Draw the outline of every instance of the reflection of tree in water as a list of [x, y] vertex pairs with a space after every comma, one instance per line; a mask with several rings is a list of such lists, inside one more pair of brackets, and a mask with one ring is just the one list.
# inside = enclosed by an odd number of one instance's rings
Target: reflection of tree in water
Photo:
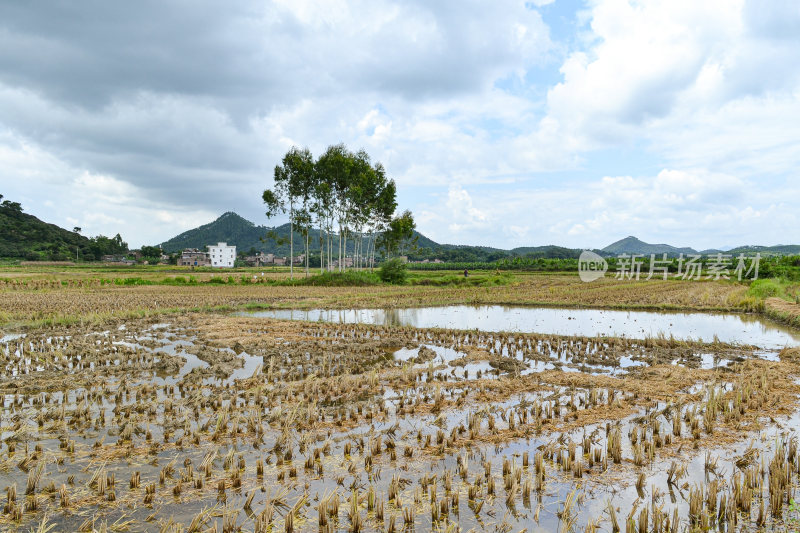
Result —
[[409, 326], [416, 327], [418, 323], [418, 309], [413, 308], [411, 309], [384, 309], [376, 312], [375, 323], [387, 326]]
[[382, 314], [380, 322], [382, 325], [389, 326], [396, 326], [403, 325], [401, 321], [401, 315], [399, 309], [384, 309], [381, 314]]

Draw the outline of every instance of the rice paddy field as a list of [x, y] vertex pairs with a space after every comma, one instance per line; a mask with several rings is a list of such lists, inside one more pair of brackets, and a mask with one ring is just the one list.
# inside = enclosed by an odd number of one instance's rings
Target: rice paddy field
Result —
[[[0, 528], [4, 531], [308, 532], [411, 531], [550, 532], [792, 531], [800, 521], [800, 510], [793, 500], [800, 475], [800, 330], [790, 324], [796, 304], [753, 299], [746, 286], [732, 282], [622, 281], [607, 279], [584, 285], [575, 274], [546, 275], [479, 273], [474, 285], [327, 287], [275, 285], [258, 272], [235, 273], [235, 282], [216, 283], [205, 273], [192, 283], [164, 282], [183, 273], [154, 271], [129, 276], [100, 270], [59, 270], [54, 267], [0, 271], [0, 392], [4, 401], [0, 419]], [[137, 277], [136, 284], [114, 280]]]

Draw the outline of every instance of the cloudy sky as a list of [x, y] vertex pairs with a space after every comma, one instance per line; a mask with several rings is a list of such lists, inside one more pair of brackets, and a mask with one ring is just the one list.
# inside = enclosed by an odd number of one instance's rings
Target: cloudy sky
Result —
[[231, 210], [265, 225], [260, 192], [271, 183], [272, 168], [291, 145], [308, 146], [316, 155], [335, 142], [366, 149], [398, 183], [400, 208], [414, 211], [420, 231], [440, 242], [507, 247], [550, 244], [597, 248], [631, 234], [648, 241], [701, 248], [750, 244], [800, 243], [800, 4], [795, 0], [679, 0], [387, 1], [383, 0], [169, 1], [84, 1], [0, 2], [0, 192], [42, 219], [92, 235], [120, 233], [133, 246], [160, 242]]

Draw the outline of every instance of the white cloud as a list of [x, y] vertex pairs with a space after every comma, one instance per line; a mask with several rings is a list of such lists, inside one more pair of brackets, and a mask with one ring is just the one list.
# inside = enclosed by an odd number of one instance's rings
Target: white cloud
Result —
[[73, 167], [49, 154], [18, 140], [6, 133], [0, 136], [6, 143], [0, 143], [0, 173], [3, 177], [3, 195], [22, 203], [24, 211], [46, 221], [70, 229], [75, 226], [81, 227], [83, 234], [88, 236], [121, 234], [133, 246], [158, 243], [165, 240], [164, 233], [171, 236], [214, 219], [219, 213], [202, 210], [195, 211], [176, 204], [154, 202], [146, 197], [146, 193], [128, 183], [109, 176], [95, 174]]
[[800, 10], [794, 2], [763, 3], [740, 0], [697, 2], [690, 0], [658, 0], [644, 3], [637, 0], [598, 0], [591, 5], [586, 49], [573, 51], [560, 68], [564, 79], [547, 93], [548, 113], [538, 128], [567, 142], [575, 153], [602, 147], [628, 145], [647, 139], [651, 152], [680, 167], [702, 167], [712, 171], [754, 176], [764, 172], [777, 173], [795, 172], [800, 155], [800, 72], [790, 67], [800, 61]]
[[[38, 151], [37, 164], [24, 167], [40, 174], [36, 181], [84, 174], [131, 185], [128, 191], [117, 191], [120, 200], [161, 212], [171, 202], [178, 211], [220, 212], [231, 208], [261, 223], [260, 191], [269, 184], [274, 165], [291, 145], [309, 146], [317, 154], [328, 145], [343, 142], [354, 148], [365, 147], [403, 187], [416, 184], [446, 188], [454, 180], [465, 184], [490, 181], [500, 174], [519, 170], [506, 130], [524, 128], [537, 104], [495, 87], [498, 80], [522, 76], [532, 67], [544, 64], [553, 43], [539, 13], [514, 0], [491, 3], [472, 1], [451, 5], [414, 1], [399, 4], [391, 1], [277, 2], [256, 5], [246, 1], [195, 6], [191, 11], [161, 3], [141, 3], [134, 9], [125, 4], [46, 9], [31, 5], [0, 12], [0, 130], [10, 131], [18, 141]], [[161, 238], [173, 236], [174, 230], [163, 217], [153, 217], [148, 226], [160, 226]], [[68, 167], [73, 174], [51, 172], [43, 166], [50, 159]], [[26, 206], [42, 205], [42, 195], [27, 195]], [[100, 202], [93, 210], [111, 209], [112, 202]], [[498, 133], [489, 134], [483, 123], [491, 121]], [[131, 224], [126, 235], [143, 231], [139, 225]], [[92, 24], [85, 23], [90, 8]]]
[[[465, 189], [451, 188], [446, 211], [425, 210], [426, 216], [419, 220], [420, 232], [444, 242], [459, 242], [459, 236], [468, 231], [472, 244], [512, 247], [524, 245], [556, 244], [574, 247], [602, 247], [628, 235], [634, 235], [648, 242], [662, 242], [701, 249], [752, 243], [779, 244], [789, 239], [800, 223], [800, 212], [791, 208], [791, 199], [800, 197], [800, 189], [769, 190], [735, 176], [707, 172], [701, 169], [693, 170], [663, 169], [654, 176], [607, 176], [596, 180], [546, 189], [516, 189], [512, 193], [482, 189], [481, 194], [469, 193]], [[468, 224], [470, 209], [482, 215], [481, 223]]]
[[452, 184], [449, 190], [446, 205], [448, 209], [448, 217], [450, 221], [448, 227], [454, 232], [484, 227], [490, 218], [482, 211], [474, 206], [472, 199], [469, 193], [458, 185]]
[[[324, 3], [280, 0], [263, 4], [241, 1], [184, 9], [160, 3], [94, 5], [91, 24], [85, 24], [86, 7], [0, 7], [0, 167], [5, 195], [48, 220], [83, 226], [86, 232], [120, 233], [134, 244], [158, 242], [231, 209], [264, 224], [259, 192], [270, 183], [273, 166], [291, 145], [308, 146], [316, 154], [339, 141], [368, 151], [398, 183], [402, 206], [414, 210], [421, 230], [435, 240], [509, 247], [528, 244], [598, 245], [629, 233], [696, 245], [707, 236], [710, 243], [766, 240], [796, 222], [797, 170], [800, 166], [800, 70], [800, 11], [794, 1], [594, 0], [574, 16], [579, 26], [575, 34], [552, 37], [537, 8], [551, 0], [447, 3], [338, 0]], [[598, 147], [608, 152], [603, 168], [584, 168]]]

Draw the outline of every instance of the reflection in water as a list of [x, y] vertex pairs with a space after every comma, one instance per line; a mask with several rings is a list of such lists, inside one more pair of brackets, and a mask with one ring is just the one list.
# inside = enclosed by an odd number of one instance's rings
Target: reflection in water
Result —
[[689, 339], [746, 344], [772, 349], [800, 345], [800, 334], [775, 322], [760, 316], [743, 314], [597, 310], [494, 306], [458, 306], [389, 309], [327, 310], [274, 310], [238, 313], [243, 316], [256, 316], [282, 319], [344, 323], [355, 323], [426, 328], [477, 329], [484, 331], [522, 332], [585, 336], [623, 336], [637, 338], [662, 335], [679, 339]]

